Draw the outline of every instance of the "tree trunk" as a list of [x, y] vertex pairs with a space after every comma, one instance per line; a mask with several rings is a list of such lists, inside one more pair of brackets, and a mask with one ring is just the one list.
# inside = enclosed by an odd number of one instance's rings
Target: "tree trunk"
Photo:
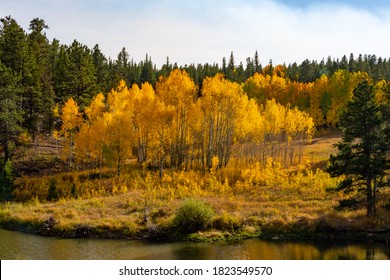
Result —
[[103, 151], [102, 151], [99, 163], [99, 179], [103, 178], [102, 177], [102, 170], [104, 157], [103, 156]]
[[117, 151], [117, 158], [118, 156], [117, 163], [117, 176], [119, 179], [121, 172], [121, 163], [122, 163], [120, 155], [121, 151], [120, 153], [120, 148], [118, 148]]
[[4, 164], [8, 161], [10, 157], [9, 146], [9, 142], [7, 136], [6, 139], [5, 138], [2, 144], [4, 151]]
[[371, 178], [371, 174], [368, 174], [367, 176], [366, 183], [366, 187], [367, 205], [367, 217], [371, 217], [373, 214], [373, 197], [371, 183], [372, 179]]
[[159, 167], [159, 174], [160, 180], [163, 176], [163, 172], [165, 157], [165, 155], [164, 155], [160, 158]]
[[208, 169], [210, 169], [212, 165], [213, 150], [214, 132], [213, 134], [214, 127], [213, 129], [214, 123], [212, 119], [210, 119], [209, 124], [208, 146], [206, 154], [206, 164]]
[[373, 202], [373, 217], [377, 216], [376, 215], [376, 200], [377, 184], [377, 176], [375, 176], [374, 179], [373, 195], [373, 200], [372, 198]]

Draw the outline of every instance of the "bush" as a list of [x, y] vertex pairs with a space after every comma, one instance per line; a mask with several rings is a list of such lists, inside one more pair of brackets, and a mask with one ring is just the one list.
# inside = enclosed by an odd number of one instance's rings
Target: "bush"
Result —
[[50, 201], [54, 201], [58, 200], [59, 196], [57, 189], [57, 187], [56, 182], [54, 178], [51, 178], [49, 184], [48, 195], [47, 200]]
[[224, 212], [219, 216], [215, 217], [214, 221], [213, 222], [213, 226], [217, 229], [223, 231], [231, 231], [238, 230], [242, 225], [242, 223], [238, 217], [232, 216], [225, 212]]
[[214, 211], [211, 206], [202, 201], [195, 199], [187, 199], [181, 206], [177, 211], [173, 223], [177, 230], [178, 230], [182, 233], [193, 233], [202, 230], [207, 229], [211, 225], [214, 214]]

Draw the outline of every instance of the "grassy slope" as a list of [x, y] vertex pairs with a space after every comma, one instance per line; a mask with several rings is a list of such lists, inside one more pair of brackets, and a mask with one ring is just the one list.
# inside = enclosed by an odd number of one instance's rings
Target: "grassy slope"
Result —
[[[337, 204], [338, 194], [313, 194], [304, 190], [299, 192], [283, 192], [274, 186], [266, 188], [255, 194], [246, 195], [218, 194], [207, 192], [199, 194], [199, 198], [209, 203], [216, 210], [211, 228], [201, 233], [194, 234], [184, 237], [193, 240], [220, 240], [260, 236], [266, 238], [316, 238], [320, 237], [339, 238], [363, 238], [367, 236], [382, 239], [388, 239], [390, 234], [385, 231], [390, 228], [390, 219], [387, 211], [383, 207], [379, 207], [377, 220], [366, 220], [364, 210], [337, 212], [332, 208]], [[0, 207], [0, 223], [11, 228], [44, 234], [73, 237], [136, 238], [168, 239], [184, 238], [178, 235], [172, 223], [176, 211], [184, 198], [164, 199], [155, 199], [145, 209], [146, 196], [144, 190], [137, 188], [131, 188], [126, 192], [113, 195], [84, 199], [62, 200], [55, 202], [42, 203], [37, 200], [22, 204], [18, 203], [6, 204]], [[325, 166], [330, 153], [335, 151], [331, 146], [341, 138], [339, 133], [329, 133], [314, 137], [312, 144], [305, 146], [305, 159], [310, 161], [313, 169]], [[32, 175], [41, 175], [61, 171], [60, 160], [56, 159], [56, 152], [50, 152], [54, 145], [40, 145], [39, 150], [35, 147], [35, 153], [39, 153], [38, 162], [47, 167], [40, 170], [33, 168]], [[24, 173], [28, 172], [27, 158], [31, 159], [32, 149], [26, 149], [24, 160], [20, 158], [16, 165]], [[385, 233], [367, 233], [370, 229], [383, 230]], [[390, 193], [384, 192], [379, 195], [386, 201]], [[55, 160], [54, 165], [50, 165], [50, 158]], [[55, 220], [48, 220], [51, 216]], [[143, 221], [146, 215], [147, 222]]]

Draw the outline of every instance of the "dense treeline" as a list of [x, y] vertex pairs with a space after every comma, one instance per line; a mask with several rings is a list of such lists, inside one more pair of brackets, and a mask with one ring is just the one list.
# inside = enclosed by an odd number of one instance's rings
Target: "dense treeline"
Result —
[[[171, 72], [176, 69], [185, 70], [196, 86], [195, 99], [205, 94], [205, 83], [218, 74], [223, 74], [226, 80], [237, 84], [249, 98], [253, 98], [261, 106], [266, 106], [267, 102], [273, 99], [284, 106], [296, 107], [312, 116], [316, 126], [335, 126], [338, 122], [338, 114], [350, 98], [354, 87], [361, 81], [368, 78], [377, 83], [377, 96], [381, 99], [381, 90], [387, 84], [381, 79], [390, 80], [390, 64], [389, 60], [366, 55], [356, 58], [351, 54], [349, 58], [345, 56], [340, 60], [329, 58], [320, 62], [306, 60], [299, 65], [295, 63], [291, 65], [273, 65], [271, 60], [268, 65], [262, 66], [257, 50], [253, 58], [247, 58], [245, 67], [242, 62], [237, 64], [232, 51], [228, 59], [222, 58], [222, 64], [195, 64], [180, 66], [167, 60], [159, 69], [154, 65], [150, 56], [146, 55], [145, 61], [135, 62], [124, 47], [115, 60], [106, 57], [96, 45], [91, 49], [76, 40], [70, 45], [64, 45], [54, 38], [51, 42], [47, 37], [45, 31], [48, 27], [43, 19], [36, 18], [31, 21], [27, 32], [10, 16], [0, 19], [0, 81], [1, 85], [0, 108], [1, 151], [6, 162], [10, 155], [10, 147], [22, 138], [34, 137], [41, 133], [50, 133], [55, 129], [60, 129], [62, 124], [58, 114], [68, 99], [72, 98], [82, 111], [89, 106], [99, 92], [103, 92], [105, 99], [112, 88], [116, 88], [122, 79], [129, 86], [136, 84], [139, 88], [146, 83], [150, 84], [153, 90], [158, 91], [159, 77], [168, 78]], [[182, 162], [182, 154], [176, 161]]]

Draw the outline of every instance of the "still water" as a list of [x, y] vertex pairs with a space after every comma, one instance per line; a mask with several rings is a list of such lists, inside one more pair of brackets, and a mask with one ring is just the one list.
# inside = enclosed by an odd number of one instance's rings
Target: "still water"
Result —
[[10, 259], [23, 260], [27, 259], [44, 260], [67, 260], [74, 259], [78, 260], [87, 259], [97, 260], [101, 259], [108, 260], [214, 260], [243, 259], [289, 260], [360, 259], [377, 259], [386, 260], [390, 259], [390, 245], [382, 244], [315, 242], [270, 241], [252, 240], [247, 240], [235, 242], [205, 243], [187, 243], [183, 242], [169, 243], [154, 243], [139, 241], [82, 239], [65, 239], [50, 237], [45, 237], [0, 229], [0, 259]]

